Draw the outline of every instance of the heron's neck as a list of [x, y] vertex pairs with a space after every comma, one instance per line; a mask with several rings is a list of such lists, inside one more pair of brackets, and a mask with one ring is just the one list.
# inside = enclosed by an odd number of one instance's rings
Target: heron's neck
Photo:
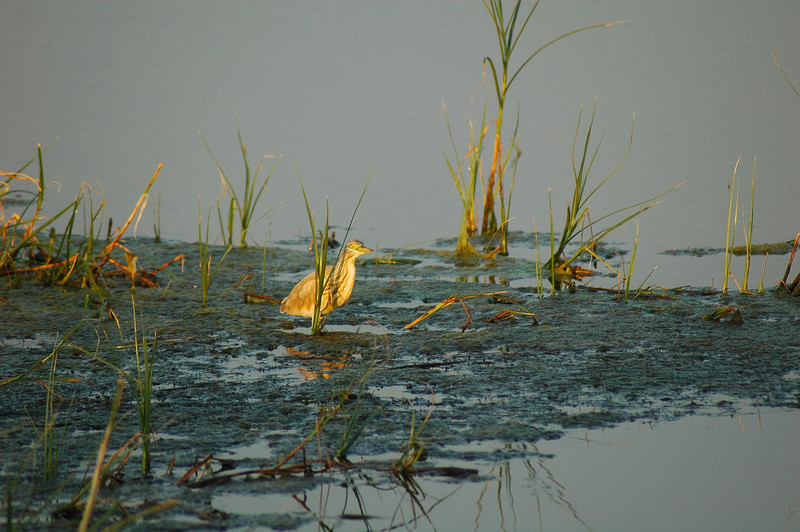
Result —
[[350, 256], [346, 256], [336, 263], [332, 272], [331, 273], [332, 278], [336, 281], [348, 270], [354, 268], [354, 264], [356, 257]]

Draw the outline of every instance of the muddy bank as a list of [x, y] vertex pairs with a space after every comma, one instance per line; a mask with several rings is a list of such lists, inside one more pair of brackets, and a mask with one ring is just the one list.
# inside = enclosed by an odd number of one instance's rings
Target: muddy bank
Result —
[[[130, 243], [145, 269], [152, 269], [184, 252], [187, 260], [159, 274], [160, 288], [135, 288], [138, 335], [156, 336], [152, 422], [158, 434], [153, 478], [140, 479], [136, 465], [127, 468], [126, 482], [109, 491], [114, 497], [159, 500], [174, 496], [186, 506], [164, 514], [162, 525], [179, 529], [198, 525], [190, 508], [209, 508], [215, 488], [178, 488], [176, 481], [202, 456], [235, 458], [235, 468], [271, 467], [311, 432], [321, 408], [337, 405], [344, 390], [351, 392], [340, 413], [325, 427], [323, 445], [334, 452], [351, 418], [363, 429], [347, 456], [357, 464], [360, 456], [398, 457], [412, 425], [431, 413], [420, 437], [427, 450], [427, 465], [531, 453], [526, 446], [483, 446], [482, 442], [519, 443], [555, 438], [571, 427], [602, 427], [626, 421], [672, 419], [711, 407], [733, 411], [739, 403], [797, 408], [800, 404], [800, 310], [797, 299], [684, 292], [620, 303], [615, 293], [585, 289], [540, 299], [522, 279], [533, 278], [533, 264], [519, 258], [498, 258], [477, 267], [451, 259], [439, 248], [398, 252], [392, 256], [414, 260], [401, 264], [360, 263], [352, 301], [329, 317], [327, 334], [315, 338], [307, 335], [308, 319], [280, 315], [276, 305], [244, 303], [247, 291], [282, 298], [311, 266], [311, 258], [300, 243], [284, 243], [263, 253], [257, 249], [233, 250], [212, 283], [208, 308], [201, 308], [196, 246], [184, 244], [156, 244], [143, 240]], [[75, 325], [79, 325], [59, 352], [55, 390], [62, 399], [58, 422], [66, 422], [58, 476], [64, 491], [46, 504], [49, 508], [73, 496], [106, 426], [118, 373], [110, 367], [135, 372], [131, 291], [126, 280], [110, 280], [107, 294], [46, 285], [23, 278], [16, 287], [3, 285], [0, 327], [1, 379], [33, 369]], [[37, 469], [28, 461], [46, 405], [47, 365], [0, 389], [0, 447], [5, 478], [22, 473], [16, 508], [48, 497], [28, 482]], [[110, 447], [115, 450], [139, 430], [135, 399], [129, 384]], [[323, 480], [296, 478], [235, 485], [226, 489], [294, 491]], [[517, 302], [481, 295], [442, 309], [410, 331], [402, 328], [450, 295], [468, 296], [499, 291]], [[721, 303], [739, 308], [742, 324], [701, 319]], [[537, 316], [488, 322], [504, 311], [524, 309]], [[227, 516], [224, 526], [247, 525], [247, 518]], [[166, 475], [167, 464], [174, 458], [173, 474]], [[242, 456], [241, 448], [259, 450]]]

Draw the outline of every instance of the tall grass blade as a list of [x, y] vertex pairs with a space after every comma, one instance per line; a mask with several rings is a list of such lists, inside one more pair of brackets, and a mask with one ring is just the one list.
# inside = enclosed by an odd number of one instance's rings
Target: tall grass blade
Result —
[[[207, 308], [208, 292], [213, 279], [227, 256], [233, 248], [233, 242], [229, 243], [221, 258], [213, 268], [211, 262], [211, 253], [209, 250], [209, 223], [207, 218], [205, 229], [205, 237], [203, 237], [202, 228], [202, 201], [198, 195], [198, 242], [202, 300], [202, 307]], [[209, 218], [211, 211], [211, 207], [209, 207]]]
[[[736, 226], [735, 217], [735, 209], [738, 210], [738, 189], [736, 176], [741, 157], [739, 157], [734, 167], [732, 179], [729, 186], [730, 194], [726, 233], [723, 286], [722, 293], [726, 295], [732, 257], [732, 250], [734, 242]], [[734, 221], [731, 225], [731, 217], [734, 216]]]
[[756, 167], [756, 159], [754, 156], [753, 173], [751, 187], [751, 201], [748, 225], [745, 229], [746, 249], [745, 266], [743, 282], [743, 291], [747, 293], [748, 287], [748, 282], [752, 251], [752, 239], [754, 220], [755, 189]]
[[[137, 407], [140, 423], [140, 432], [142, 436], [142, 475], [147, 476], [150, 471], [151, 455], [150, 451], [151, 443], [151, 417], [152, 391], [153, 360], [149, 357], [146, 335], [142, 336], [141, 350], [142, 354], [140, 358], [140, 348], [137, 323], [135, 299], [133, 293], [131, 297], [133, 317], [134, 337], [134, 344], [137, 373], [135, 380], [137, 396]], [[154, 332], [153, 346], [155, 346], [156, 336]]]
[[326, 216], [324, 226], [319, 244], [317, 242], [316, 235], [317, 233], [314, 214], [311, 209], [306, 192], [302, 183], [302, 179], [298, 175], [310, 225], [312, 238], [312, 245], [314, 253], [315, 265], [315, 303], [311, 329], [312, 336], [320, 333], [324, 322], [321, 322], [321, 302], [323, 295], [326, 282], [325, 273], [327, 265], [327, 255], [329, 239], [328, 237], [329, 229], [329, 202], [326, 198]]
[[548, 189], [549, 218], [550, 226], [550, 255], [549, 266], [551, 274], [551, 296], [555, 293], [556, 286], [555, 271], [554, 266], [556, 262], [555, 245], [555, 238], [551, 193], [551, 189]]
[[627, 273], [625, 280], [624, 295], [624, 301], [627, 302], [628, 300], [630, 285], [634, 270], [637, 251], [638, 245], [639, 231], [639, 227], [638, 222], [634, 221], [636, 225], [636, 229], [634, 243], [629, 270]]
[[776, 65], [779, 69], [784, 78], [794, 92], [798, 97], [800, 97], [800, 93], [795, 87], [790, 80], [778, 62], [773, 52], [771, 55]]
[[78, 528], [79, 532], [85, 532], [88, 528], [96, 503], [101, 483], [103, 466], [111, 435], [119, 409], [125, 384], [124, 378], [120, 376], [117, 381], [115, 396], [113, 401], [108, 423], [98, 451], [94, 472], [91, 479], [90, 491], [85, 505], [83, 514]]

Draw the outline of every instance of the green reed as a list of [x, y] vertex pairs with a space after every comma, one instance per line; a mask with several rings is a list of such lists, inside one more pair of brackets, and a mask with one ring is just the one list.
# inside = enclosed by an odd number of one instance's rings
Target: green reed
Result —
[[321, 312], [321, 302], [326, 284], [328, 280], [325, 275], [327, 266], [327, 258], [329, 239], [329, 224], [330, 202], [326, 197], [326, 213], [324, 225], [324, 229], [322, 230], [319, 245], [316, 238], [317, 232], [314, 213], [311, 210], [306, 192], [302, 183], [302, 179], [298, 176], [307, 212], [311, 233], [314, 256], [315, 286], [315, 299], [314, 312], [312, 317], [311, 334], [315, 335], [319, 334], [324, 326], [325, 319]]
[[795, 87], [792, 83], [789, 78], [780, 65], [775, 57], [774, 53], [771, 53], [773, 60], [783, 76], [785, 80], [796, 95], [800, 98], [800, 93]]
[[633, 275], [635, 264], [637, 251], [638, 247], [639, 233], [639, 224], [634, 220], [636, 227], [634, 242], [631, 259], [630, 265], [624, 281], [624, 301], [627, 302], [629, 295], [630, 285]]
[[[148, 342], [145, 335], [142, 336], [141, 346], [139, 342], [136, 312], [135, 297], [131, 293], [131, 298], [133, 318], [134, 345], [136, 364], [136, 375], [133, 379], [136, 387], [136, 400], [140, 423], [140, 431], [142, 438], [142, 474], [146, 476], [150, 473], [151, 455], [151, 426], [152, 382], [154, 362], [148, 351]], [[154, 331], [152, 344], [155, 349], [157, 335]]]
[[411, 469], [423, 456], [425, 452], [425, 446], [421, 438], [422, 433], [430, 418], [433, 412], [433, 404], [423, 419], [418, 424], [416, 420], [416, 414], [412, 406], [411, 413], [411, 419], [408, 439], [403, 445], [401, 449], [400, 456], [393, 462], [393, 472], [397, 475], [407, 475]]
[[[532, 219], [532, 222], [534, 230], [534, 240], [536, 257], [535, 262], [536, 292], [539, 298], [544, 295], [543, 278], [543, 271], [540, 253], [539, 234], [538, 229], [537, 231], [535, 220]], [[549, 190], [548, 192], [548, 198], [549, 196]]]
[[[732, 180], [729, 186], [730, 195], [726, 230], [725, 255], [724, 258], [723, 287], [722, 292], [727, 294], [727, 288], [732, 256], [732, 250], [735, 239], [735, 234], [737, 226], [736, 218], [738, 211], [738, 184], [736, 176], [741, 157], [736, 162], [734, 167]], [[733, 223], [730, 222], [733, 215]]]
[[[244, 166], [244, 187], [239, 194], [210, 148], [204, 137], [200, 134], [201, 139], [213, 159], [221, 179], [225, 191], [230, 198], [229, 208], [227, 214], [227, 244], [233, 244], [233, 226], [234, 216], [238, 217], [240, 229], [239, 243], [240, 247], [247, 247], [247, 234], [253, 222], [265, 217], [276, 205], [269, 209], [259, 217], [255, 219], [256, 207], [281, 157], [276, 157], [272, 166], [259, 183], [259, 174], [262, 170], [265, 159], [275, 157], [267, 155], [262, 156], [254, 172], [252, 172], [247, 155], [247, 149], [242, 139], [237, 115], [236, 122], [237, 135]], [[218, 212], [220, 216], [220, 223], [223, 227], [221, 212], [218, 205]], [[226, 232], [223, 228], [223, 240]]]
[[[51, 481], [57, 476], [60, 454], [68, 426], [69, 412], [63, 423], [60, 434], [57, 434], [57, 425], [59, 410], [59, 396], [56, 392], [56, 382], [60, 379], [57, 375], [59, 349], [57, 348], [52, 353], [46, 388], [45, 418], [41, 433], [39, 435], [42, 447], [42, 473], [44, 481]], [[72, 404], [70, 402], [70, 413]]]
[[756, 169], [756, 158], [754, 157], [752, 181], [751, 184], [751, 198], [748, 224], [746, 228], [745, 237], [746, 252], [743, 285], [743, 291], [747, 293], [751, 259], [752, 255], [752, 239], [754, 220], [755, 191]]
[[[202, 307], [206, 309], [208, 300], [208, 292], [212, 282], [222, 264], [227, 256], [233, 248], [233, 242], [229, 243], [222, 256], [216, 264], [212, 268], [212, 254], [210, 250], [209, 237], [209, 222], [207, 218], [205, 228], [205, 235], [203, 235], [202, 228], [202, 202], [198, 196], [198, 243], [200, 274], [202, 301]], [[211, 211], [209, 207], [209, 218]]]
[[[731, 270], [732, 260], [738, 224], [740, 181], [737, 177], [738, 167], [742, 157], [738, 157], [734, 167], [732, 179], [729, 185], [729, 205], [726, 230], [726, 241], [724, 254], [724, 265], [723, 294], [728, 293], [728, 279], [732, 277], [736, 283], [736, 279]], [[756, 164], [757, 158], [754, 157], [749, 216], [748, 223], [742, 222], [745, 242], [745, 261], [743, 283], [738, 287], [741, 293], [748, 293], [748, 283], [750, 266], [752, 254], [752, 235], [754, 223]], [[763, 292], [763, 272], [760, 285], [759, 292]]]
[[124, 379], [120, 376], [117, 382], [115, 394], [107, 426], [97, 454], [94, 471], [92, 476], [88, 495], [80, 523], [78, 529], [81, 532], [87, 531], [96, 505], [105, 469], [104, 462], [110, 439], [121, 402], [123, 389], [125, 384]]
[[[441, 150], [462, 203], [462, 217], [456, 249], [456, 254], [478, 254], [467, 238], [476, 235], [476, 222], [475, 205], [478, 177], [483, 184], [482, 159], [483, 141], [488, 130], [485, 124], [488, 99], [484, 107], [482, 122], [477, 137], [472, 123], [469, 120], [469, 141], [467, 153], [463, 158], [459, 156], [444, 103], [442, 104], [454, 157], [451, 161], [444, 149]], [[465, 177], [465, 164], [467, 173]]]
[[[632, 121], [629, 142], [625, 153], [618, 165], [592, 188], [588, 188], [590, 174], [600, 148], [603, 137], [593, 147], [592, 137], [596, 114], [597, 102], [595, 100], [585, 136], [581, 145], [579, 157], [576, 152], [582, 121], [583, 105], [580, 110], [576, 129], [572, 145], [572, 163], [573, 181], [572, 197], [566, 208], [566, 217], [558, 246], [555, 247], [552, 218], [552, 202], [550, 207], [551, 225], [551, 257], [546, 267], [551, 270], [551, 275], [556, 287], [560, 286], [559, 278], [571, 276], [568, 267], [590, 250], [599, 242], [612, 232], [659, 203], [658, 199], [681, 186], [683, 182], [662, 193], [643, 201], [618, 209], [594, 219], [590, 219], [588, 203], [600, 189], [623, 166], [629, 155], [632, 147], [635, 116]], [[577, 239], [582, 240], [576, 251], [569, 257], [564, 255], [568, 245]], [[598, 224], [618, 215], [623, 215], [622, 219], [610, 223], [607, 227], [597, 230]], [[583, 238], [588, 231], [589, 237]]]

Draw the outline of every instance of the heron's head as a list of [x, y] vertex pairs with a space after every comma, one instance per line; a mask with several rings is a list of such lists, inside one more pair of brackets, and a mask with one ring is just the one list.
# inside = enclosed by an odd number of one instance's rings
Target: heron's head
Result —
[[358, 240], [351, 240], [346, 243], [345, 249], [345, 254], [356, 257], [366, 253], [372, 252], [373, 250], [364, 246], [362, 242]]

